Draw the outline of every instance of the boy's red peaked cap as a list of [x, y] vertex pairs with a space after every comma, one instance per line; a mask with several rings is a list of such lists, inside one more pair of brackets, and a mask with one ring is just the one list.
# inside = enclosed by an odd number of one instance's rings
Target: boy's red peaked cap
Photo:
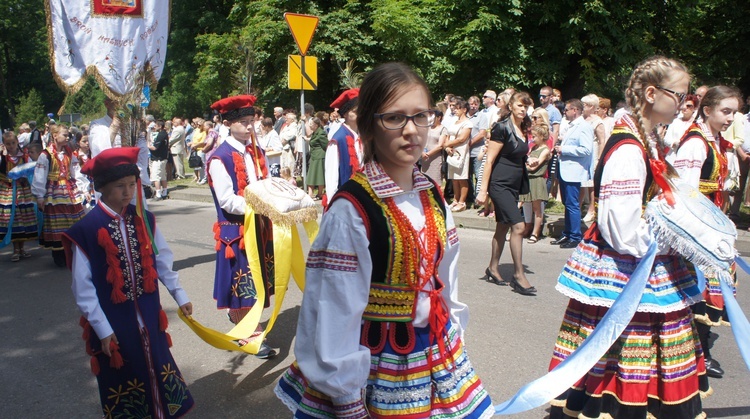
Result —
[[104, 150], [95, 157], [91, 159], [85, 164], [81, 170], [82, 173], [93, 178], [99, 177], [107, 171], [112, 169], [117, 166], [124, 165], [136, 165], [140, 149], [137, 147], [119, 147]]
[[215, 102], [211, 106], [212, 109], [220, 113], [223, 119], [234, 120], [246, 115], [254, 115], [254, 111], [253, 107], [256, 101], [256, 97], [252, 95], [239, 95], [237, 96], [228, 97]]
[[337, 99], [333, 101], [329, 106], [334, 109], [339, 109], [343, 108], [346, 103], [358, 97], [360, 89], [358, 88], [352, 88], [354, 89], [349, 89], [340, 94]]

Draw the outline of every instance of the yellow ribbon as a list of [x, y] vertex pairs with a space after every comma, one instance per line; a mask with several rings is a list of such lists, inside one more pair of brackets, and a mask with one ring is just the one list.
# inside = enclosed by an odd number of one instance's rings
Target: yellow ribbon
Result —
[[[264, 331], [245, 345], [239, 346], [238, 340], [246, 339], [256, 330], [259, 324], [266, 295], [261, 272], [263, 263], [256, 242], [255, 211], [248, 205], [245, 217], [245, 231], [244, 242], [254, 285], [256, 290], [256, 303], [242, 320], [226, 334], [202, 325], [192, 317], [187, 317], [178, 309], [178, 315], [203, 341], [219, 349], [256, 354], [265, 338], [272, 329], [281, 309], [291, 274], [300, 289], [304, 291], [305, 279], [305, 258], [296, 225], [287, 225], [278, 223], [273, 225], [273, 237], [275, 276], [275, 294], [273, 312]], [[318, 225], [316, 219], [303, 223], [309, 242], [313, 242], [318, 232]]]

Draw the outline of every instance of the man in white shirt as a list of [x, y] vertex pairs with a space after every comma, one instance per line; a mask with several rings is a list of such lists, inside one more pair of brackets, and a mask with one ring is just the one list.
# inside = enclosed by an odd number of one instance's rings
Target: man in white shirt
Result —
[[185, 139], [186, 133], [181, 119], [176, 117], [173, 120], [173, 126], [169, 141], [170, 154], [171, 154], [176, 171], [176, 178], [181, 179], [185, 178], [184, 160], [183, 162], [185, 148]]
[[98, 119], [91, 122], [89, 129], [89, 139], [91, 154], [92, 158], [96, 157], [101, 151], [111, 148], [115, 145], [118, 135], [117, 126], [113, 127], [112, 125], [116, 110], [116, 103], [109, 98], [105, 98], [104, 103], [107, 113], [104, 117]]

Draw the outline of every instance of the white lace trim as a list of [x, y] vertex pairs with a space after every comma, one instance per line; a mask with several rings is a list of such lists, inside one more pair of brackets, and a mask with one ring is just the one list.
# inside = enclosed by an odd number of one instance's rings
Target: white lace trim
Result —
[[[289, 408], [292, 413], [296, 413], [299, 408], [299, 404], [294, 401], [287, 393], [282, 390], [278, 384], [274, 387], [274, 392], [278, 399], [288, 408]], [[281, 379], [283, 380], [283, 376]]]

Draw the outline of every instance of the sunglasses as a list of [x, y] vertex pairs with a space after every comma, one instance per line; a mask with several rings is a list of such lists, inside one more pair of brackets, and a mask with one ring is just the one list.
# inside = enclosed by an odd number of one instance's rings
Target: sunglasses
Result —
[[540, 94], [539, 97], [541, 99], [543, 99], [550, 96], [551, 95], [546, 95]]
[[686, 93], [679, 93], [673, 90], [662, 87], [657, 85], [656, 88], [663, 91], [670, 93], [676, 96], [679, 100], [679, 104], [683, 104], [685, 100], [687, 95]]

